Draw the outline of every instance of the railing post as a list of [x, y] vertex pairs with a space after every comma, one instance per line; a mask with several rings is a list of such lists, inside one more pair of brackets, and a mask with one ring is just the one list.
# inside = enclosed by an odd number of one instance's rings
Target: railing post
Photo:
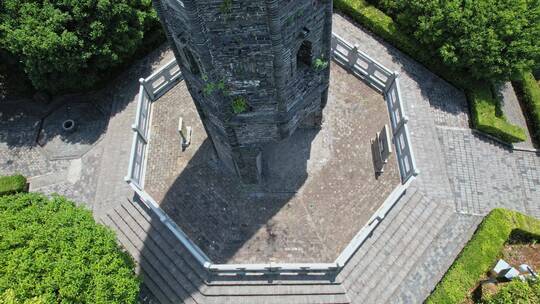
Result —
[[148, 86], [148, 82], [143, 78], [140, 78], [139, 81], [142, 86], [143, 86], [144, 90], [148, 95], [151, 101], [153, 101], [155, 98], [155, 96], [151, 87], [149, 90]]
[[399, 133], [399, 132], [405, 125], [409, 120], [408, 117], [409, 116], [403, 115], [402, 116], [399, 123], [396, 126], [396, 128], [394, 132], [395, 133], [394, 136]]
[[389, 77], [385, 85], [385, 93], [387, 93], [392, 87], [399, 75], [400, 74], [394, 71]]
[[348, 62], [350, 67], [353, 68], [358, 60], [358, 51], [359, 47], [358, 45], [354, 45], [354, 47], [349, 51], [348, 58]]

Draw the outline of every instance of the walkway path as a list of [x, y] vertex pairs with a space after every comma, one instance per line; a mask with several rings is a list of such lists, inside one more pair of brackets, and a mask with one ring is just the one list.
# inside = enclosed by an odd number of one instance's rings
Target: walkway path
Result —
[[[334, 16], [334, 31], [350, 43], [358, 44], [360, 49], [387, 67], [400, 73], [400, 83], [407, 111], [413, 144], [420, 173], [415, 183], [418, 190], [430, 204], [435, 204], [440, 209], [451, 210], [450, 219], [422, 254], [411, 261], [417, 265], [405, 277], [400, 275], [401, 267], [391, 268], [389, 278], [397, 276], [404, 279], [385, 284], [387, 288], [371, 289], [369, 283], [363, 282], [358, 286], [352, 285], [350, 291], [366, 288], [371, 296], [378, 295], [373, 303], [421, 303], [438, 282], [479, 222], [480, 218], [494, 208], [503, 207], [540, 217], [540, 155], [529, 152], [512, 151], [470, 129], [466, 98], [464, 94], [385, 42], [339, 15]], [[396, 249], [399, 254], [424, 239], [420, 234]], [[401, 234], [410, 227], [400, 227]], [[461, 242], [455, 240], [465, 237]], [[381, 258], [377, 253], [376, 260]]]
[[509, 122], [515, 125], [519, 126], [524, 129], [527, 139], [523, 142], [517, 143], [513, 145], [518, 148], [527, 149], [534, 149], [532, 141], [531, 135], [528, 129], [526, 120], [524, 115], [519, 101], [514, 88], [510, 81], [506, 83], [502, 84], [499, 88], [498, 98], [502, 105], [502, 111]]
[[[163, 47], [151, 54], [118, 77], [108, 88], [85, 97], [99, 104], [111, 116], [103, 118], [108, 120], [108, 128], [95, 141], [90, 151], [78, 158], [50, 160], [36, 141], [40, 126], [39, 121], [49, 111], [56, 106], [54, 102], [50, 105], [41, 105], [28, 102], [17, 101], [13, 103], [5, 102], [0, 103], [0, 173], [5, 174], [20, 173], [30, 178], [31, 190], [48, 194], [57, 193], [84, 204], [94, 211], [96, 217], [102, 216], [119, 201], [123, 201], [127, 197], [132, 197], [133, 193], [124, 181], [124, 177], [127, 172], [132, 135], [130, 127], [134, 119], [139, 77], [151, 74], [151, 72], [171, 59], [173, 55], [171, 51]], [[84, 131], [79, 141], [86, 142]], [[67, 144], [66, 149], [71, 148]]]
[[[146, 285], [161, 303], [327, 303], [421, 303], [435, 286], [474, 231], [485, 213], [496, 207], [505, 207], [540, 217], [540, 157], [532, 153], [510, 151], [470, 130], [466, 99], [462, 93], [386, 43], [340, 16], [334, 15], [334, 31], [389, 68], [400, 72], [403, 95], [410, 120], [411, 134], [420, 174], [406, 194], [336, 278], [287, 280], [283, 278], [267, 277], [254, 281], [239, 278], [229, 279], [211, 278], [200, 270], [185, 250], [161, 224], [143, 208], [126, 200], [133, 195], [123, 182], [130, 145], [130, 131], [137, 91], [137, 77], [150, 74], [150, 69], [161, 65], [166, 57], [171, 58], [170, 52], [158, 52], [126, 73], [125, 78], [112, 87], [113, 113], [107, 131], [93, 149], [79, 160], [48, 161], [30, 139], [35, 132], [32, 116], [18, 127], [10, 129], [11, 123], [0, 117], [0, 168], [3, 173], [22, 172], [45, 184], [39, 189], [46, 192], [57, 191], [71, 198], [87, 202], [100, 218], [118, 231], [119, 239], [137, 260]], [[36, 176], [49, 174], [60, 180], [46, 186], [47, 178]]]

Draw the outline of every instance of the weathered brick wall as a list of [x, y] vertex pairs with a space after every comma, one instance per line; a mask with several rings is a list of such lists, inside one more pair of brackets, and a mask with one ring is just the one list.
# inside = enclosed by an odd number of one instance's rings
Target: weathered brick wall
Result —
[[[328, 70], [318, 71], [311, 64], [318, 58], [329, 61], [332, 5], [330, 0], [153, 0], [173, 46], [190, 91], [194, 99], [206, 129], [220, 158], [227, 167], [241, 175], [254, 169], [256, 173], [243, 176], [246, 182], [257, 182], [261, 179], [260, 153], [266, 144], [282, 139], [292, 134], [297, 127], [303, 124], [316, 125], [320, 122], [322, 109], [325, 104], [329, 77]], [[235, 114], [232, 107], [233, 100], [240, 97], [246, 100], [249, 106], [247, 112]], [[299, 53], [302, 60], [297, 59]]]

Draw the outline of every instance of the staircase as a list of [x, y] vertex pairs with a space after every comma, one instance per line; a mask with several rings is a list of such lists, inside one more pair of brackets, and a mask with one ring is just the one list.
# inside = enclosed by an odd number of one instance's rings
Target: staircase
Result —
[[208, 273], [191, 255], [168, 229], [141, 203], [127, 200], [105, 216], [103, 222], [117, 231], [119, 241], [138, 263], [137, 268], [147, 287], [161, 303], [201, 303], [224, 304], [228, 303], [271, 304], [299, 303], [304, 304], [385, 303], [420, 303], [426, 298], [470, 238], [482, 217], [454, 213], [453, 205], [430, 200], [412, 185], [399, 201], [337, 276], [298, 276], [288, 277], [275, 275], [253, 276], [219, 276]]
[[415, 188], [411, 187], [372, 235], [363, 245], [339, 275], [337, 280], [342, 282], [353, 303], [422, 303], [434, 286], [440, 279], [473, 233], [481, 218], [456, 214], [450, 204], [445, 204], [429, 200]]
[[103, 219], [103, 223], [116, 230], [119, 241], [138, 263], [137, 271], [142, 277], [144, 282], [160, 303], [213, 303], [217, 304], [236, 303], [244, 303], [255, 304], [259, 303], [272, 304], [296, 303], [301, 304], [340, 304], [351, 303], [342, 285], [332, 281], [331, 278], [315, 279], [311, 276], [301, 277], [295, 276], [293, 280], [271, 276], [253, 278], [243, 277], [212, 277], [208, 274], [175, 237], [146, 207], [138, 202], [127, 201], [110, 211]]

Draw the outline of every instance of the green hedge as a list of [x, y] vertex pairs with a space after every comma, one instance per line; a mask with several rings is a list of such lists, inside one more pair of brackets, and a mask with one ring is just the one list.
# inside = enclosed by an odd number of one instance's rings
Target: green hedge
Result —
[[350, 17], [357, 22], [384, 39], [417, 61], [423, 64], [430, 70], [452, 84], [466, 91], [468, 97], [471, 104], [471, 110], [476, 128], [482, 131], [509, 143], [517, 142], [526, 140], [526, 136], [524, 130], [507, 122], [505, 118], [497, 113], [498, 102], [490, 92], [489, 96], [482, 87], [471, 85], [475, 83], [468, 75], [459, 74], [446, 68], [443, 63], [425, 49], [421, 47], [418, 41], [401, 31], [391, 17], [364, 0], [334, 0], [334, 5], [335, 9], [342, 12]]
[[97, 304], [122, 303], [137, 303], [139, 288], [139, 281], [134, 272], [134, 263], [128, 255], [120, 249], [113, 231], [95, 222], [90, 211], [80, 207], [60, 196], [48, 197], [33, 192], [0, 197], [0, 298], [14, 299], [15, 303], [39, 302], [48, 303], [93, 303]]
[[462, 303], [467, 297], [483, 275], [492, 267], [500, 255], [504, 245], [509, 239], [513, 231], [524, 231], [531, 234], [540, 235], [540, 220], [535, 219], [517, 212], [501, 209], [495, 209], [486, 216], [474, 235], [464, 248], [456, 260], [428, 298], [425, 303], [432, 304], [439, 304]]
[[534, 76], [531, 72], [527, 72], [522, 75], [520, 80], [515, 82], [514, 83], [520, 92], [521, 92], [523, 101], [526, 107], [527, 115], [531, 122], [533, 126], [533, 130], [530, 130], [532, 136], [540, 146], [540, 86]]
[[12, 176], [4, 176], [0, 177], [0, 196], [18, 193], [19, 192], [25, 192], [26, 190], [27, 181], [25, 177], [21, 175], [14, 175]]
[[496, 137], [508, 143], [513, 143], [523, 141], [527, 138], [524, 130], [520, 127], [511, 124], [507, 122], [499, 107], [498, 103], [494, 97], [491, 88], [486, 85], [479, 85], [473, 90], [469, 90], [467, 95], [471, 106], [471, 109], [474, 126], [481, 131]]
[[540, 281], [532, 281], [532, 280], [524, 282], [519, 280], [515, 280], [500, 288], [494, 295], [487, 295], [486, 297], [482, 297], [482, 304], [509, 304], [513, 303], [522, 304], [536, 304], [540, 303]]

